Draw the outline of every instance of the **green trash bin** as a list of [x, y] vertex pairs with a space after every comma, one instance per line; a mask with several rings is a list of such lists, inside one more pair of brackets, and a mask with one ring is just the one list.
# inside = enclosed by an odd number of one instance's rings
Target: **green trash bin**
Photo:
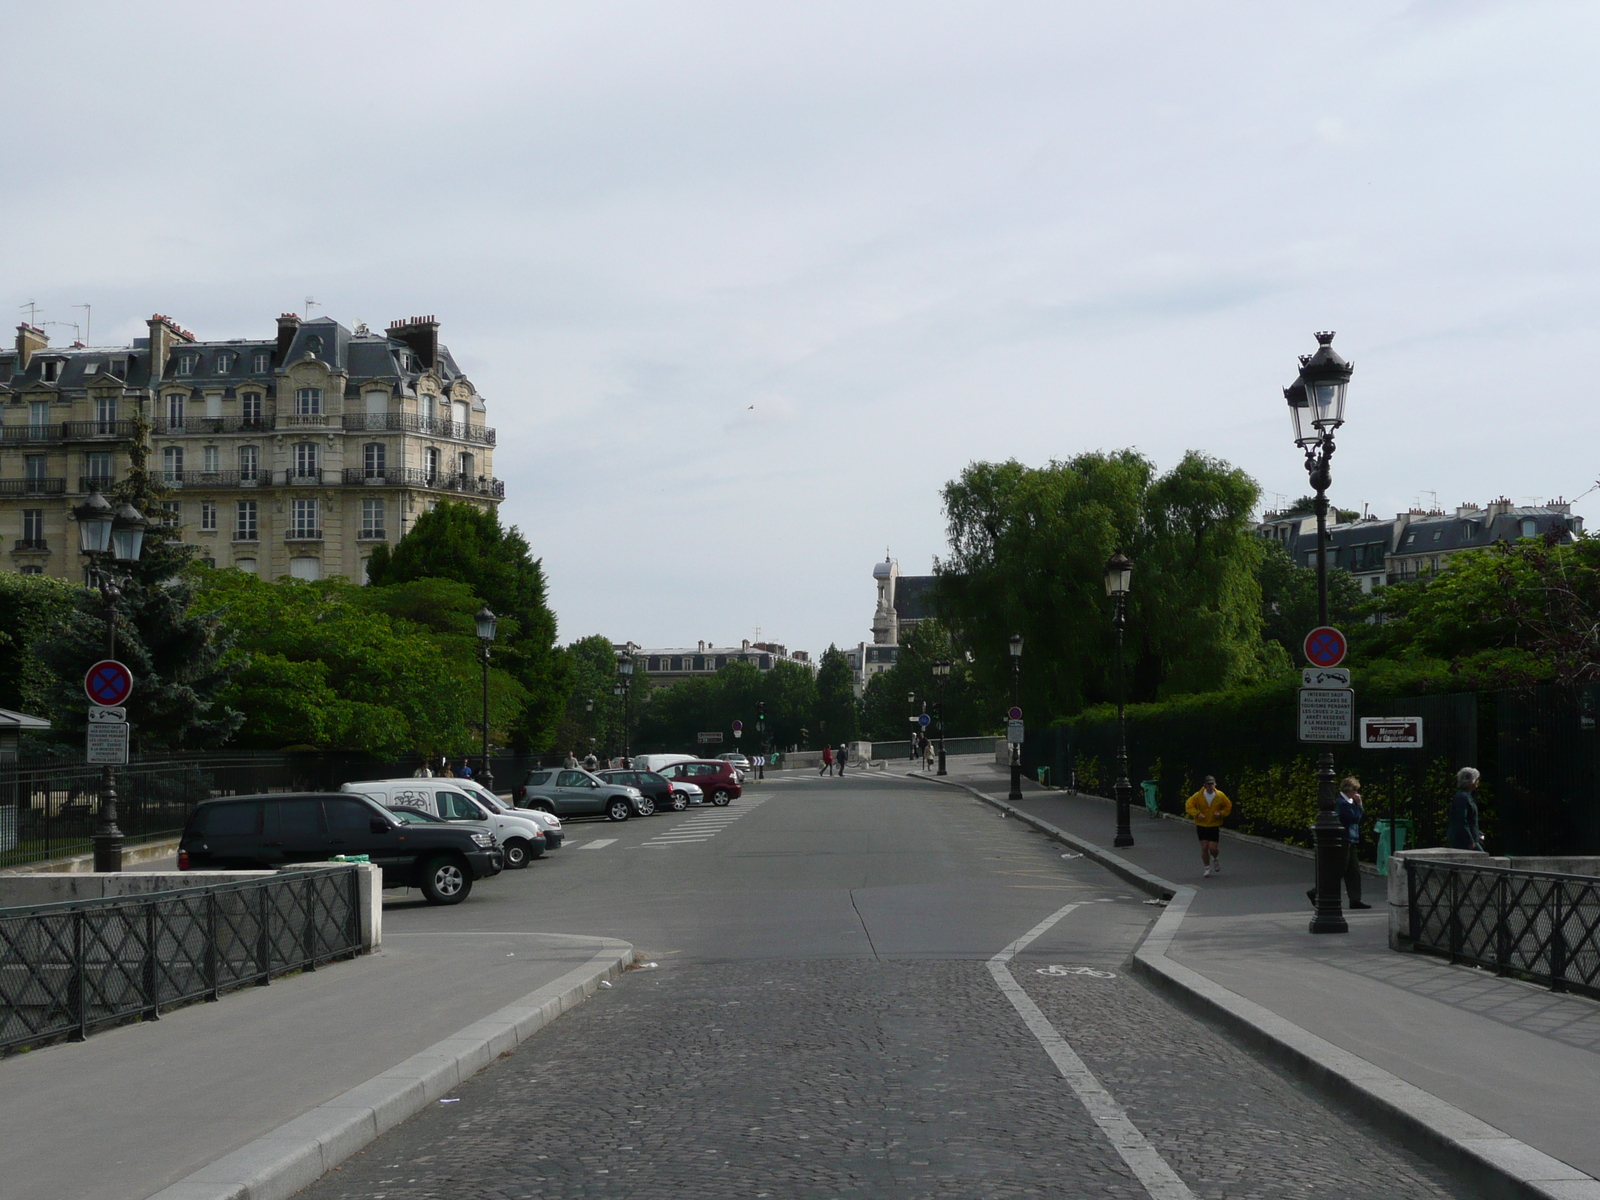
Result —
[[1050, 786], [1050, 769], [1047, 765], [1036, 768], [1037, 780], [1041, 785]]
[[1150, 780], [1141, 781], [1140, 786], [1143, 792], [1144, 802], [1149, 814], [1154, 816], [1159, 814], [1158, 781]]
[[1387, 860], [1391, 854], [1402, 850], [1409, 844], [1412, 824], [1409, 819], [1381, 820], [1377, 822], [1377, 845], [1375, 858], [1377, 872], [1382, 876], [1387, 876]]

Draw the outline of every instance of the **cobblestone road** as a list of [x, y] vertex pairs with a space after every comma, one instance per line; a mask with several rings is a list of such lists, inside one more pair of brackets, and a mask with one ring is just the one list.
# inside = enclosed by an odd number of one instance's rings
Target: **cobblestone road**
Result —
[[[1087, 1116], [980, 961], [864, 959], [686, 964], [632, 972], [459, 1089], [453, 1097], [388, 1134], [302, 1194], [308, 1200], [595, 1197], [817, 1200], [827, 1197], [1146, 1197], [1146, 1193]], [[1116, 969], [1114, 979], [1038, 973], [1055, 959], [1047, 948], [1013, 963], [1015, 977], [1197, 1197], [1353, 1200], [1467, 1195], [1429, 1166], [1347, 1117], [1331, 1111], [1211, 1029], [1177, 1011]]]

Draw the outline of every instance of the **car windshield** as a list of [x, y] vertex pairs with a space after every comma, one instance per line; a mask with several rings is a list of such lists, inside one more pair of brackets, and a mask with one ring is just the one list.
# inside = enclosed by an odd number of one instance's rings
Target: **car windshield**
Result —
[[390, 810], [390, 814], [398, 823], [416, 825], [428, 823], [445, 823], [441, 819], [418, 810], [401, 808]]
[[492, 797], [475, 789], [472, 793], [474, 799], [494, 813], [501, 814], [511, 811], [495, 797]]

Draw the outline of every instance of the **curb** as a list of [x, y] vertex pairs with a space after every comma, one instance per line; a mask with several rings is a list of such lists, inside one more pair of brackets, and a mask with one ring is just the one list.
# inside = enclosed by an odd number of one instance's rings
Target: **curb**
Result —
[[1166, 956], [1185, 918], [1196, 889], [1169, 882], [1124, 859], [968, 785], [929, 778], [963, 790], [1078, 851], [1136, 887], [1170, 903], [1132, 956], [1135, 973], [1190, 1011], [1218, 1025], [1381, 1129], [1486, 1195], [1517, 1200], [1600, 1200], [1600, 1181], [1312, 1033]]
[[397, 1125], [416, 1114], [597, 991], [601, 981], [617, 976], [634, 958], [634, 947], [617, 939], [599, 938], [603, 946], [587, 963], [407, 1059], [374, 1078], [309, 1111], [150, 1196], [147, 1200], [286, 1200]]
[[[12, 875], [42, 873], [92, 873], [94, 857], [92, 853], [32, 862], [13, 867], [0, 869], [0, 875]], [[138, 863], [176, 853], [179, 837], [173, 837], [126, 846], [123, 852], [123, 864]]]

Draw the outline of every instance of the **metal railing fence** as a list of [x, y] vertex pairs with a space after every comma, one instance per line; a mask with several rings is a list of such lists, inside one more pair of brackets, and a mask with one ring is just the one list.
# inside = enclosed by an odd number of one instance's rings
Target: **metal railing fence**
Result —
[[261, 985], [290, 970], [313, 970], [320, 963], [361, 951], [358, 871], [334, 868], [282, 873], [274, 877], [95, 901], [0, 909], [0, 1050], [64, 1036], [80, 1041], [92, 1028], [134, 1018], [155, 1019], [162, 1009], [251, 984]]
[[1448, 956], [1451, 960], [1491, 967], [1501, 975], [1518, 974], [1543, 983], [1557, 991], [1572, 990], [1600, 997], [1600, 877], [1409, 859], [1406, 865], [1409, 912], [1409, 936], [1414, 949]]

